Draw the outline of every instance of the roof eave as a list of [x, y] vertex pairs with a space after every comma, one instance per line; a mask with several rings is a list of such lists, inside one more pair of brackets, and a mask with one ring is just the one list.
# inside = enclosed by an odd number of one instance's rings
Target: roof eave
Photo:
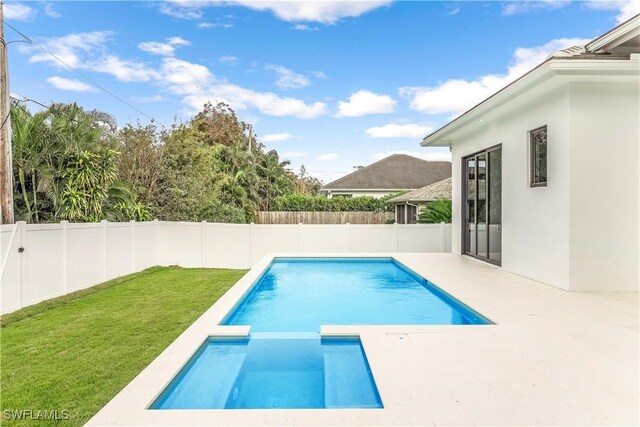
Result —
[[624, 22], [616, 27], [585, 45], [587, 51], [596, 53], [603, 50], [605, 51], [614, 45], [622, 43], [640, 34], [640, 14], [638, 14]]
[[628, 60], [585, 60], [550, 58], [519, 78], [484, 100], [442, 127], [425, 137], [420, 144], [422, 147], [452, 146], [452, 138], [446, 138], [455, 131], [480, 118], [497, 107], [527, 91], [533, 87], [557, 75], [588, 75], [592, 76], [599, 73], [610, 75], [612, 71], [618, 74], [638, 74], [638, 58], [633, 56]]

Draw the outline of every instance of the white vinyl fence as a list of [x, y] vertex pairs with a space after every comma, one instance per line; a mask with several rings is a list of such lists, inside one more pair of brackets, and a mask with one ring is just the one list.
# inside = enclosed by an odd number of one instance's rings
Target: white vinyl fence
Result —
[[161, 221], [113, 223], [105, 221], [98, 223], [69, 223], [65, 221], [58, 224], [28, 224], [0, 225], [0, 313], [8, 313], [35, 303], [89, 287], [110, 279], [154, 266], [180, 265], [186, 267], [229, 268], [248, 269], [269, 252], [322, 253], [355, 252], [449, 252], [451, 248], [451, 224], [379, 225], [281, 225], [168, 222]]

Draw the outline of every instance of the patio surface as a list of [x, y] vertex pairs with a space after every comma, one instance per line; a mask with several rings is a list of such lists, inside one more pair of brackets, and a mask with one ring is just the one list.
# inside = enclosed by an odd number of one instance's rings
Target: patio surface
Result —
[[393, 257], [496, 323], [488, 326], [324, 326], [322, 334], [356, 334], [360, 336], [385, 409], [241, 410], [145, 410], [209, 333], [241, 333], [243, 328], [216, 326], [275, 256], [301, 256], [297, 254], [272, 254], [264, 258], [93, 418], [86, 425], [273, 425], [637, 425], [640, 421], [640, 370], [639, 293], [577, 293], [564, 291], [526, 279], [473, 259], [447, 254], [360, 254], [350, 253], [331, 256], [386, 256]]

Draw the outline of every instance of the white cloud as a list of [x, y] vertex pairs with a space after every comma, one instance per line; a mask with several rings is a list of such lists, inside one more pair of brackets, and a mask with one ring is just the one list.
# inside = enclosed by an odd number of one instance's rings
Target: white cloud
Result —
[[155, 95], [153, 96], [131, 96], [131, 100], [135, 102], [142, 103], [154, 103], [164, 101], [164, 97], [160, 95]]
[[4, 3], [3, 8], [4, 18], [8, 20], [23, 21], [28, 21], [33, 19], [37, 13], [36, 10], [26, 5], [19, 3]]
[[563, 7], [571, 3], [569, 0], [541, 0], [539, 1], [529, 0], [523, 1], [510, 1], [505, 4], [502, 11], [503, 15], [512, 15], [531, 12], [541, 10], [551, 10]]
[[[82, 67], [80, 56], [84, 56], [101, 51], [104, 47], [112, 33], [108, 31], [94, 31], [96, 32], [74, 33], [59, 37], [51, 38], [39, 43], [44, 47], [69, 65], [75, 68]], [[64, 68], [63, 65], [50, 55], [31, 45], [20, 45], [20, 51], [27, 53], [32, 53], [28, 63], [47, 63], [59, 68]]]
[[180, 6], [181, 2], [162, 2], [159, 7], [160, 12], [166, 15], [171, 16], [175, 18], [182, 19], [187, 19], [191, 20], [196, 19], [200, 19], [203, 15], [202, 10], [193, 7], [188, 5], [185, 7]]
[[451, 161], [451, 153], [447, 152], [439, 151], [429, 151], [428, 152], [426, 148], [425, 151], [410, 151], [406, 150], [390, 151], [376, 153], [371, 156], [376, 160], [380, 160], [394, 154], [404, 154], [430, 161]]
[[107, 55], [94, 61], [88, 63], [82, 67], [93, 71], [109, 74], [124, 82], [146, 82], [159, 77], [157, 71], [143, 64], [134, 61], [124, 60], [114, 55]]
[[391, 5], [392, 0], [342, 1], [274, 1], [264, 0], [260, 1], [252, 0], [172, 0], [161, 4], [161, 12], [176, 17], [186, 19], [195, 19], [202, 16], [202, 8], [210, 5], [215, 6], [242, 6], [258, 11], [267, 11], [273, 13], [277, 18], [289, 22], [316, 22], [324, 24], [334, 24], [344, 17], [356, 17], [383, 6]]
[[280, 154], [280, 157], [286, 159], [299, 158], [303, 158], [308, 157], [308, 154], [304, 152], [298, 151], [290, 151], [288, 152], [284, 152]]
[[461, 9], [460, 7], [455, 7], [451, 9], [445, 14], [449, 16], [454, 16], [460, 13]]
[[183, 46], [188, 46], [192, 43], [186, 40], [181, 37], [172, 37], [166, 39], [166, 42], [142, 42], [138, 44], [138, 48], [148, 53], [157, 55], [166, 56], [174, 56], [176, 47]]
[[307, 24], [297, 24], [293, 26], [292, 25], [291, 29], [299, 31], [317, 31], [320, 29], [319, 28], [315, 26], [311, 26]]
[[337, 117], [359, 117], [372, 114], [379, 114], [392, 113], [394, 110], [396, 102], [388, 95], [381, 95], [365, 90], [362, 90], [352, 93], [348, 101], [339, 101]]
[[239, 58], [235, 56], [227, 55], [226, 55], [218, 58], [219, 61], [223, 63], [231, 65], [235, 65], [239, 62]]
[[306, 76], [295, 72], [283, 66], [279, 65], [268, 65], [264, 68], [273, 71], [277, 74], [278, 78], [275, 84], [282, 89], [295, 89], [305, 87], [311, 85], [310, 79]]
[[338, 154], [334, 153], [325, 153], [327, 154], [322, 154], [316, 157], [315, 156], [315, 160], [320, 161], [329, 161], [337, 159], [340, 157]]
[[255, 108], [264, 114], [277, 117], [292, 116], [301, 119], [312, 119], [327, 114], [328, 110], [327, 105], [321, 102], [316, 102], [308, 104], [299, 99], [288, 97], [282, 97], [276, 94], [268, 92], [257, 92], [231, 83], [223, 82], [211, 84], [196, 93], [191, 94], [185, 97], [185, 103], [198, 111], [206, 101], [225, 102], [231, 105], [235, 110], [244, 110], [248, 108]]
[[53, 86], [58, 89], [70, 91], [81, 92], [96, 92], [97, 90], [91, 86], [82, 82], [78, 80], [72, 79], [68, 79], [57, 76], [53, 76], [46, 79], [47, 82]]
[[218, 23], [202, 22], [197, 24], [198, 28], [202, 29], [223, 28], [227, 29], [233, 27], [233, 24], [229, 23]]
[[286, 133], [265, 134], [261, 139], [265, 142], [274, 142], [285, 141], [291, 139], [292, 135], [289, 133], [284, 132]]
[[387, 124], [382, 126], [374, 127], [367, 129], [366, 132], [369, 136], [376, 138], [418, 138], [426, 136], [429, 133], [433, 131], [433, 128], [426, 126], [414, 124]]
[[50, 17], [53, 18], [58, 18], [62, 17], [62, 14], [58, 11], [54, 9], [53, 3], [46, 3], [44, 10], [45, 14]]
[[191, 42], [183, 38], [178, 36], [174, 36], [167, 39], [167, 43], [173, 46], [190, 46]]
[[318, 79], [326, 79], [327, 77], [325, 73], [320, 71], [311, 71], [309, 74], [314, 77]]
[[[153, 82], [173, 94], [181, 96], [184, 103], [192, 113], [199, 111], [206, 102], [226, 102], [236, 110], [255, 109], [264, 114], [278, 117], [291, 116], [303, 119], [311, 119], [328, 113], [328, 105], [322, 102], [308, 102], [290, 97], [283, 97], [271, 92], [259, 92], [216, 78], [207, 67], [170, 56], [163, 56], [160, 67], [153, 67], [140, 62], [124, 59], [109, 53], [106, 46], [111, 32], [93, 32], [91, 33], [76, 33], [43, 41], [42, 44], [74, 68], [108, 74], [124, 82]], [[54, 58], [36, 51], [33, 46], [25, 46], [21, 51], [30, 55], [29, 63], [44, 62], [56, 67], [62, 66]], [[184, 45], [189, 42], [180, 38], [170, 38], [167, 42], [176, 45]]]
[[541, 46], [530, 48], [519, 48], [514, 51], [512, 64], [508, 68], [505, 74], [490, 74], [479, 77], [475, 80], [451, 79], [432, 87], [403, 87], [398, 90], [402, 96], [409, 98], [411, 108], [426, 114], [448, 114], [457, 115], [475, 105], [518, 78], [545, 60], [549, 54], [561, 49], [577, 45], [585, 45], [589, 39], [564, 38], [553, 40]]
[[618, 24], [619, 24], [631, 18], [640, 12], [640, 0], [591, 0], [586, 3], [587, 6], [593, 9], [608, 10], [617, 10], [618, 14], [616, 18]]

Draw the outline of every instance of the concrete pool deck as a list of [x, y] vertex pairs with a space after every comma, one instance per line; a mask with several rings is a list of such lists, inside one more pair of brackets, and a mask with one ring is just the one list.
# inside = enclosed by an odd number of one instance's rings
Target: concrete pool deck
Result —
[[[260, 425], [367, 425], [637, 425], [640, 421], [640, 370], [639, 293], [587, 293], [567, 292], [505, 272], [499, 268], [468, 258], [450, 254], [374, 253], [344, 253], [330, 257], [392, 257], [493, 321], [496, 325], [426, 326], [323, 326], [322, 333], [328, 335], [359, 335], [385, 409], [231, 410], [150, 410], [146, 409], [209, 335], [246, 335], [248, 327], [217, 326], [276, 256], [297, 257], [301, 254], [271, 254], [265, 257], [86, 424], [91, 426], [130, 425], [185, 426]], [[305, 257], [328, 256], [324, 254], [305, 254]]]

